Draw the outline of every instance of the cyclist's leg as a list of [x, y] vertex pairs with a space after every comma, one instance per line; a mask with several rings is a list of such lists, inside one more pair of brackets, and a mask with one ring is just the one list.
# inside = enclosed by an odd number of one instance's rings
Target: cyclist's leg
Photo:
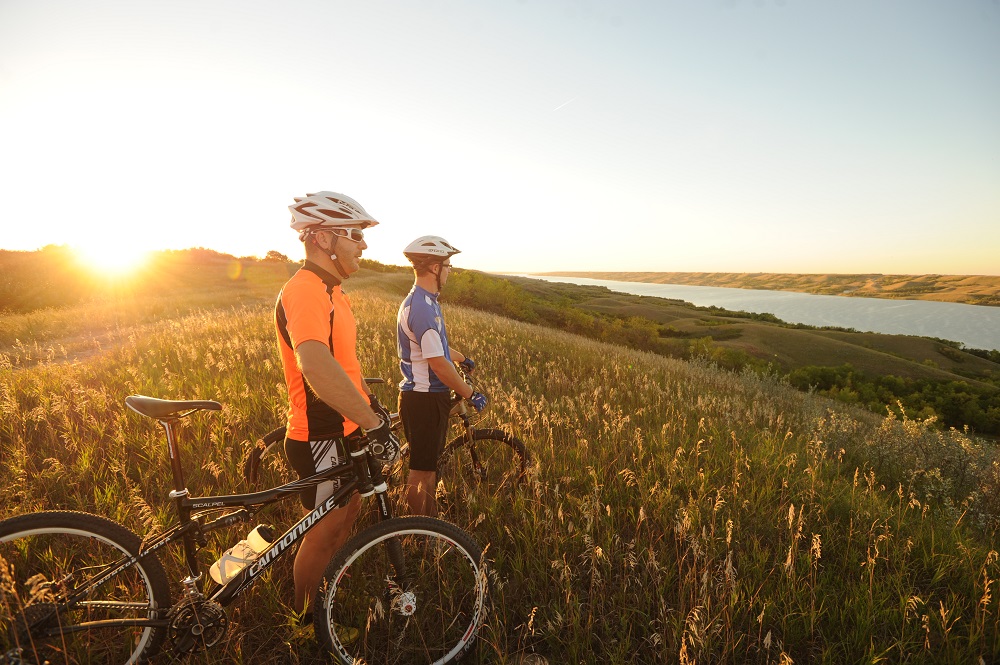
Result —
[[[329, 560], [346, 540], [360, 509], [361, 498], [356, 494], [345, 505], [332, 510], [303, 537], [294, 562], [293, 575], [295, 586], [294, 609], [299, 612], [308, 607], [308, 599], [315, 589]], [[285, 440], [286, 457], [301, 479], [337, 465], [347, 456], [341, 439], [332, 439], [307, 442], [290, 439]], [[302, 492], [299, 497], [306, 512], [310, 512], [340, 489], [340, 479], [334, 479]]]
[[435, 516], [437, 512], [436, 503], [436, 471], [424, 471], [410, 468], [407, 478], [407, 501], [410, 514]]
[[295, 585], [295, 611], [300, 613], [309, 606], [310, 597], [320, 581], [324, 569], [338, 549], [342, 546], [350, 534], [352, 526], [359, 512], [361, 504], [361, 496], [355, 493], [346, 507], [334, 509], [321, 520], [303, 537], [293, 565], [293, 574]]
[[437, 514], [435, 495], [437, 483], [437, 462], [447, 434], [450, 404], [448, 393], [423, 393], [412, 391], [402, 391], [399, 398], [399, 411], [405, 434], [410, 446], [409, 473], [407, 479], [407, 500], [410, 514], [433, 516]]

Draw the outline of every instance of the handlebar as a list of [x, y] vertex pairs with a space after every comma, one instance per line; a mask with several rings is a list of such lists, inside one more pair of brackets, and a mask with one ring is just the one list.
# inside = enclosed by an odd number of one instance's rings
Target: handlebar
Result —
[[[452, 397], [450, 401], [450, 415], [455, 416], [467, 416], [468, 410], [464, 398], [452, 393]], [[372, 402], [385, 410], [389, 415], [391, 428], [395, 429], [399, 427], [401, 422], [398, 412], [389, 412], [379, 401], [373, 392], [369, 391], [369, 397]], [[462, 366], [456, 364], [456, 368], [461, 378], [477, 392], [478, 388], [471, 378], [471, 372], [466, 371]], [[383, 385], [387, 383], [386, 380], [380, 377], [364, 377], [363, 380], [366, 386]]]

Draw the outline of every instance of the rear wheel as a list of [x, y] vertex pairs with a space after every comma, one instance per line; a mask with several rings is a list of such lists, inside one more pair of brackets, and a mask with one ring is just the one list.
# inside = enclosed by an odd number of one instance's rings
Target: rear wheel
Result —
[[[170, 607], [169, 585], [161, 562], [152, 554], [115, 572], [117, 567], [139, 554], [141, 539], [123, 526], [101, 517], [79, 512], [55, 511], [19, 516], [0, 522], [0, 663], [73, 663], [114, 664], [143, 662], [157, 652], [165, 636], [165, 628], [135, 623], [157, 618]], [[98, 579], [109, 573], [107, 580]]]
[[523, 480], [530, 460], [530, 456], [524, 443], [518, 438], [502, 430], [496, 429], [474, 429], [472, 433], [472, 442], [468, 441], [464, 434], [454, 439], [447, 445], [439, 470], [439, 475], [444, 478], [460, 469], [463, 474], [472, 478], [473, 482], [493, 494], [498, 495], [510, 490]]
[[331, 560], [317, 593], [314, 609], [315, 630], [322, 644], [341, 663], [448, 663], [460, 658], [471, 646], [484, 617], [487, 585], [481, 550], [468, 534], [452, 524], [428, 517], [402, 517], [375, 524], [348, 541]]
[[[274, 452], [282, 450], [287, 429], [283, 426], [273, 430], [251, 445], [244, 454], [243, 463], [243, 470], [244, 478], [250, 488], [256, 486], [267, 472], [266, 466], [263, 462], [264, 458]], [[282, 484], [286, 480], [278, 478], [265, 478], [268, 487], [273, 487]]]

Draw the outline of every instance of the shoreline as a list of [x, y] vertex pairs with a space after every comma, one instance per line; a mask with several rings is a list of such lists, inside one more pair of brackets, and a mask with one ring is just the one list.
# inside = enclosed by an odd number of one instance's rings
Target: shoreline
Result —
[[529, 276], [572, 277], [628, 282], [800, 292], [810, 294], [889, 299], [923, 300], [995, 307], [1000, 306], [1000, 276], [978, 275], [936, 275], [827, 274], [745, 273], [642, 272], [553, 271], [522, 273]]

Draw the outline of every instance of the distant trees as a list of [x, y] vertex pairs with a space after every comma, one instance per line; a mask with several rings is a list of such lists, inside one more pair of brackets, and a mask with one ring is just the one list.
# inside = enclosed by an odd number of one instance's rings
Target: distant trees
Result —
[[848, 364], [835, 367], [805, 366], [791, 371], [788, 376], [789, 383], [800, 390], [811, 390], [842, 402], [856, 404], [877, 412], [885, 413], [886, 409], [902, 417], [901, 406], [909, 417], [935, 418], [945, 426], [963, 429], [966, 425], [979, 434], [1000, 436], [1000, 387], [990, 387], [977, 383], [905, 378], [891, 375], [871, 376], [857, 370]]
[[263, 261], [280, 262], [284, 262], [286, 263], [291, 262], [291, 259], [286, 255], [282, 253], [275, 250], [269, 250], [264, 257]]
[[967, 353], [992, 361], [992, 362], [1000, 364], [1000, 350], [992, 349], [988, 350], [982, 349], [967, 349], [962, 349]]
[[387, 264], [383, 264], [374, 260], [363, 258], [360, 261], [360, 267], [364, 269], [382, 273], [408, 273], [412, 274], [412, 268]]
[[534, 299], [521, 288], [509, 281], [473, 271], [455, 271], [455, 275], [450, 275], [446, 295], [447, 300], [504, 316], [524, 321], [537, 322], [539, 317], [532, 304]]

